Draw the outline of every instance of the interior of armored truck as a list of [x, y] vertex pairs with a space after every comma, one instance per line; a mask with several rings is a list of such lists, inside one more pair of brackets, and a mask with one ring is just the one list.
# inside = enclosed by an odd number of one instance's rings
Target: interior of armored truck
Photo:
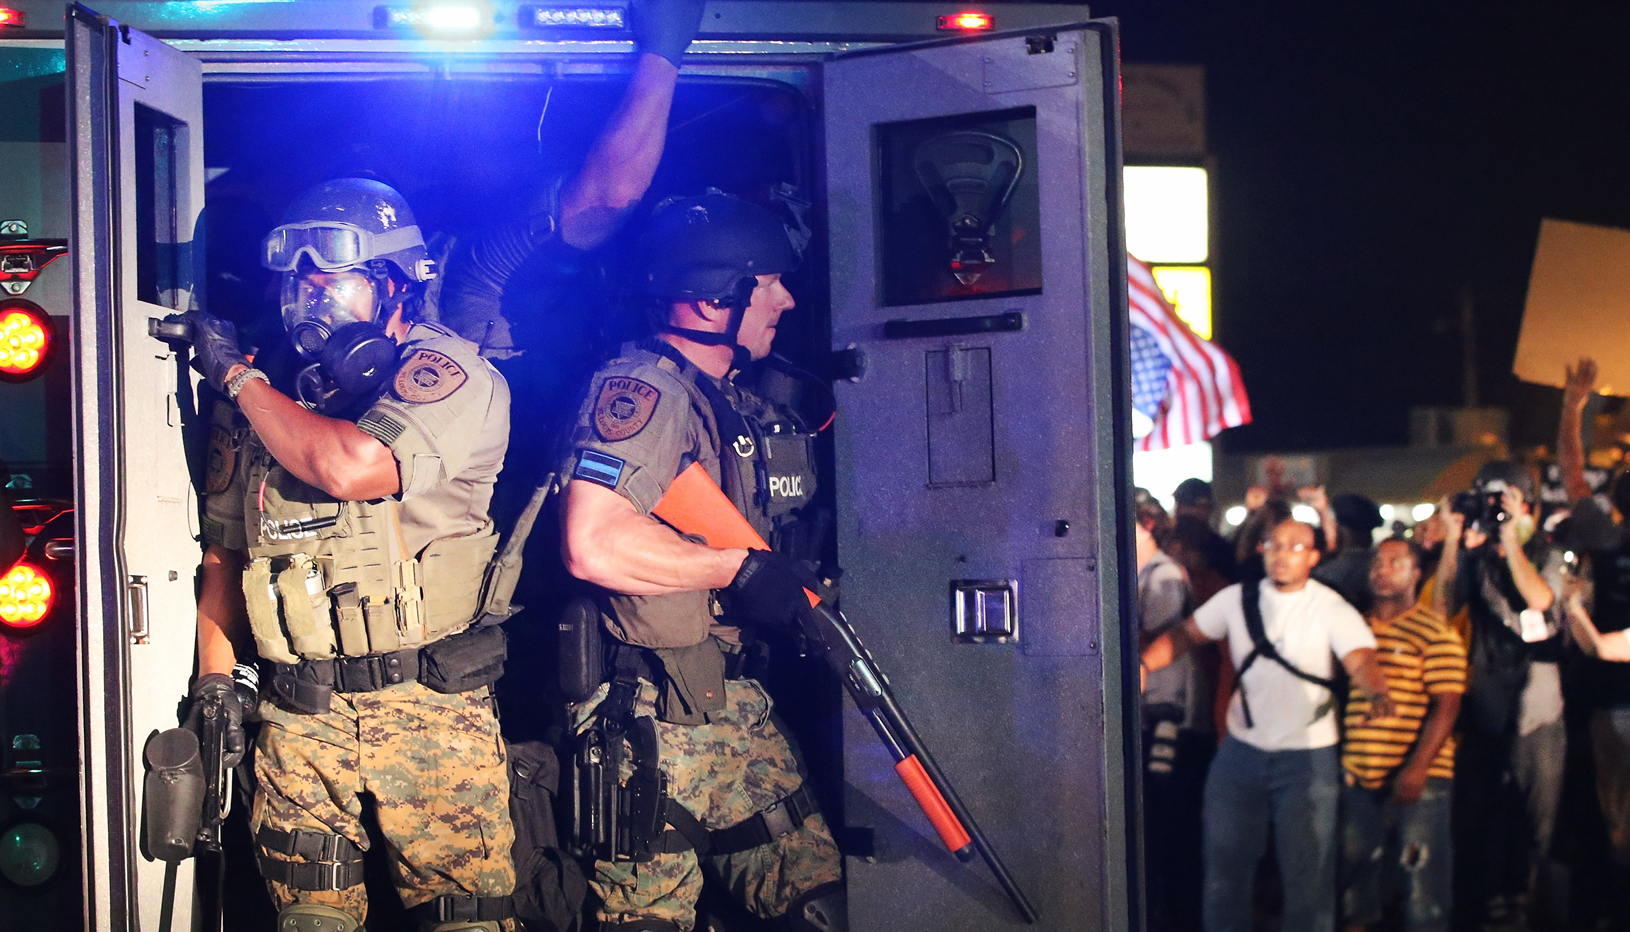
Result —
[[[435, 256], [456, 260], [457, 242], [519, 219], [554, 184], [577, 169], [626, 85], [620, 75], [531, 76], [467, 74], [452, 78], [392, 77], [209, 81], [204, 86], [206, 197], [202, 224], [206, 263], [205, 307], [238, 324], [247, 344], [260, 347], [284, 338], [278, 314], [276, 276], [259, 265], [260, 243], [295, 195], [324, 179], [361, 175], [389, 184], [403, 193]], [[801, 199], [818, 201], [818, 116], [801, 88], [760, 79], [686, 76], [677, 88], [663, 159], [650, 189], [621, 231], [592, 252], [547, 247], [533, 256], [506, 285], [502, 305], [518, 355], [494, 360], [513, 391], [511, 444], [493, 512], [502, 525], [551, 466], [555, 436], [576, 410], [587, 374], [624, 341], [644, 334], [644, 301], [627, 286], [634, 234], [643, 216], [664, 199], [714, 188], [772, 206], [771, 190], [789, 184]], [[498, 687], [501, 716], [509, 739], [548, 738], [563, 723], [559, 696], [545, 686], [553, 672], [555, 615], [573, 587], [558, 566], [558, 541], [547, 513], [526, 550], [527, 571], [516, 600], [527, 607], [508, 624], [511, 673]], [[771, 662], [788, 670], [775, 678], [778, 706], [809, 755], [827, 813], [841, 807], [842, 762], [837, 687], [823, 665], [789, 644], [777, 645]], [[802, 267], [785, 279], [799, 306], [783, 318], [776, 349], [803, 370], [826, 371], [830, 343], [826, 269], [818, 211], [810, 212], [817, 235]], [[270, 928], [270, 906], [260, 895], [246, 828], [228, 825], [228, 886], [242, 895], [227, 898], [227, 928]], [[369, 870], [373, 922], [386, 929], [401, 918], [382, 858]], [[824, 419], [830, 390], [803, 381], [807, 419]], [[830, 444], [822, 444], [824, 475], [830, 477]], [[749, 928], [747, 916], [736, 913], [733, 928]]]

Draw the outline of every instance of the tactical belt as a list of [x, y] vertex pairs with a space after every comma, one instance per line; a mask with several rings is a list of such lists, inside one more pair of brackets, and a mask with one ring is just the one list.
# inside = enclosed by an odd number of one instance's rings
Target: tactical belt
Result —
[[326, 660], [304, 660], [295, 664], [273, 663], [274, 676], [288, 676], [298, 684], [327, 687], [339, 693], [371, 692], [406, 682], [417, 682], [420, 678], [420, 648], [414, 647], [393, 652], [355, 657], [342, 657]]
[[516, 915], [512, 896], [492, 897], [483, 897], [456, 895], [442, 895], [410, 909], [422, 922], [433, 923], [458, 922], [478, 922], [511, 919]]
[[734, 854], [767, 844], [798, 831], [807, 818], [818, 811], [815, 800], [806, 783], [791, 794], [745, 820], [730, 827], [710, 831], [685, 807], [669, 797], [664, 797], [664, 815], [670, 828], [652, 845], [653, 853], [668, 854], [694, 850], [701, 856]]
[[[259, 867], [264, 878], [298, 890], [313, 891], [338, 891], [363, 883], [363, 852], [357, 845], [341, 835], [303, 831], [284, 832], [264, 825], [256, 834], [256, 841], [261, 850], [258, 854]], [[305, 859], [301, 861], [278, 860], [268, 857], [268, 852]]]

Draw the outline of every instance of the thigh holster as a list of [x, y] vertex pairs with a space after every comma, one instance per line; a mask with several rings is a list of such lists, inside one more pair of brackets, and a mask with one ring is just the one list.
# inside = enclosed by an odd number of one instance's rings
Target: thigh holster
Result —
[[[361, 884], [363, 880], [363, 853], [360, 847], [341, 835], [297, 830], [287, 833], [264, 825], [256, 834], [256, 841], [261, 850], [258, 857], [261, 873], [266, 879], [298, 890], [311, 891], [338, 891]], [[301, 859], [297, 861], [275, 859], [268, 856], [271, 852]]]
[[789, 795], [777, 801], [767, 808], [732, 826], [709, 831], [686, 807], [669, 797], [663, 796], [663, 815], [668, 828], [653, 847], [661, 854], [694, 849], [699, 856], [734, 854], [772, 843], [801, 829], [806, 819], [818, 811], [816, 802], [806, 783]]
[[[614, 652], [612, 680], [606, 698], [595, 710], [591, 725], [579, 735], [567, 788], [576, 795], [567, 809], [574, 817], [571, 834], [574, 853], [602, 861], [646, 862], [658, 855], [693, 850], [700, 856], [731, 854], [768, 844], [795, 832], [819, 809], [806, 784], [740, 823], [709, 831], [697, 817], [667, 793], [666, 777], [659, 768], [655, 720], [633, 714], [641, 678], [650, 678], [651, 672], [639, 649], [621, 647]], [[625, 752], [630, 756], [631, 772], [625, 782], [622, 777]]]

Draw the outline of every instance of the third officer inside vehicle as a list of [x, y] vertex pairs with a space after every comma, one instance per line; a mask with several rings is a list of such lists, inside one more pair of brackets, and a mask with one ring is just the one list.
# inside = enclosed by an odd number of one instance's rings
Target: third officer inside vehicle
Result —
[[779, 319], [795, 302], [780, 279], [799, 262], [784, 225], [770, 210], [714, 191], [659, 207], [640, 243], [642, 290], [657, 302], [658, 337], [625, 347], [592, 377], [564, 465], [563, 554], [571, 574], [598, 587], [600, 615], [613, 643], [604, 686], [574, 709], [579, 732], [625, 721], [635, 769], [659, 768], [668, 798], [666, 823], [595, 863], [594, 888], [603, 901], [602, 927], [632, 930], [689, 930], [706, 872], [762, 918], [783, 917], [786, 929], [840, 930], [846, 925], [838, 850], [804, 780], [796, 750], [779, 725], [764, 687], [742, 673], [743, 643], [760, 627], [789, 627], [808, 605], [802, 588], [813, 583], [802, 565], [769, 550], [720, 550], [686, 539], [649, 515], [675, 478], [693, 463], [700, 463], [765, 539], [772, 541], [813, 492], [808, 439], [797, 417], [746, 392], [732, 380], [743, 364], [769, 355]]

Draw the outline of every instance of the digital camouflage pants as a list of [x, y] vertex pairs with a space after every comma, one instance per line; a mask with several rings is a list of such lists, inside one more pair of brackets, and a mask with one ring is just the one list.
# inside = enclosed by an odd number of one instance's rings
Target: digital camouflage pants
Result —
[[[370, 844], [361, 821], [363, 792], [374, 796], [379, 826], [389, 848], [396, 888], [408, 908], [442, 895], [507, 896], [516, 884], [511, 856], [514, 834], [508, 811], [508, 780], [496, 717], [487, 688], [451, 695], [437, 693], [414, 682], [366, 693], [334, 694], [330, 711], [316, 716], [292, 712], [267, 699], [258, 708], [263, 723], [256, 750], [255, 771], [259, 781], [250, 826], [343, 835], [364, 849]], [[304, 891], [268, 881], [273, 900], [280, 910], [298, 902], [340, 909], [362, 923], [368, 906], [362, 885], [338, 891]]]
[[[736, 825], [796, 791], [804, 780], [797, 752], [772, 713], [771, 699], [754, 680], [727, 681], [725, 709], [709, 715], [713, 721], [697, 727], [656, 722], [659, 765], [667, 780], [667, 792], [712, 830]], [[822, 816], [818, 812], [805, 820], [801, 829], [771, 843], [742, 852], [707, 857], [707, 867], [736, 900], [758, 916], [780, 917], [806, 892], [841, 879], [840, 854]], [[703, 866], [692, 850], [657, 856], [649, 862], [596, 862], [591, 884], [604, 903], [598, 915], [602, 921], [662, 920], [690, 931], [703, 881]], [[578, 732], [586, 728], [608, 689], [604, 685], [593, 698], [574, 708]], [[642, 680], [634, 714], [654, 718], [655, 687]], [[625, 760], [625, 779], [631, 767]]]

